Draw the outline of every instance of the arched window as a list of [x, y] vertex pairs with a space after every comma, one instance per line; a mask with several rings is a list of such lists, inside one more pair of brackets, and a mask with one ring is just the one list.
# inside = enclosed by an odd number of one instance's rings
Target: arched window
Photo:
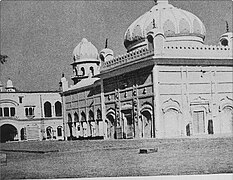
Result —
[[74, 122], [79, 122], [79, 118], [77, 112], [75, 112], [74, 115]]
[[29, 115], [33, 115], [33, 110], [30, 106], [29, 111]]
[[62, 126], [58, 126], [57, 129], [57, 136], [60, 137], [62, 136]]
[[25, 110], [25, 115], [28, 116], [33, 116], [34, 114], [34, 107], [26, 107]]
[[94, 76], [94, 68], [92, 67], [90, 67], [90, 70], [91, 76]]
[[9, 108], [8, 107], [4, 107], [4, 115], [5, 117], [9, 117]]
[[93, 121], [94, 119], [94, 114], [92, 110], [90, 110], [89, 113], [89, 121]]
[[52, 137], [52, 126], [51, 128], [50, 126], [46, 128], [47, 139], [51, 139]]
[[148, 35], [147, 37], [148, 41], [148, 48], [150, 51], [154, 49], [154, 46], [153, 39], [152, 35]]
[[62, 107], [61, 102], [57, 101], [55, 104], [55, 112], [56, 116], [62, 116]]
[[2, 108], [0, 106], [0, 117], [4, 116], [3, 115]]
[[51, 103], [47, 101], [47, 102], [44, 103], [44, 111], [45, 117], [52, 117]]
[[102, 119], [102, 115], [100, 109], [98, 109], [97, 112], [97, 118], [98, 120]]
[[29, 115], [28, 110], [28, 108], [25, 108], [25, 115], [28, 116]]
[[74, 115], [74, 125], [76, 128], [76, 123], [79, 122], [78, 114], [75, 112]]
[[86, 121], [86, 116], [84, 112], [82, 112], [81, 115], [81, 121]]
[[15, 108], [13, 107], [10, 108], [10, 113], [12, 117], [15, 116]]
[[227, 39], [224, 39], [220, 40], [222, 46], [228, 46], [228, 40]]
[[75, 70], [75, 76], [79, 75], [78, 74], [78, 71], [76, 67], [74, 70]]
[[83, 66], [81, 69], [82, 74], [80, 75], [84, 76], [85, 74], [85, 70]]

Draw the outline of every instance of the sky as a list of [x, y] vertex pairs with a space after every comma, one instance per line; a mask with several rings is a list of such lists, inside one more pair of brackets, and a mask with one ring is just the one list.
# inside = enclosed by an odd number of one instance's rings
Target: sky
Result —
[[[70, 78], [72, 74], [72, 52], [77, 45], [84, 37], [94, 44], [99, 52], [105, 47], [105, 39], [108, 38], [108, 47], [113, 50], [115, 56], [125, 54], [126, 50], [123, 44], [123, 36], [128, 27], [140, 16], [151, 9], [155, 4], [154, 0], [140, 1], [141, 0], [134, 1], [130, 0], [126, 1], [66, 1], [10, 1], [4, 0], [0, 2], [0, 21], [1, 42], [0, 53], [9, 57], [4, 65], [0, 64], [0, 80], [4, 86], [9, 78], [13, 81], [13, 85], [21, 91], [53, 91], [59, 89], [59, 82], [63, 71], [71, 86], [72, 82]], [[233, 1], [229, 0], [209, 1], [188, 0], [184, 1], [174, 0], [169, 0], [169, 3], [176, 7], [189, 11], [199, 17], [206, 27], [206, 33], [205, 44], [217, 45], [221, 35], [226, 32], [226, 20], [229, 25], [229, 30], [232, 31], [232, 7]]]

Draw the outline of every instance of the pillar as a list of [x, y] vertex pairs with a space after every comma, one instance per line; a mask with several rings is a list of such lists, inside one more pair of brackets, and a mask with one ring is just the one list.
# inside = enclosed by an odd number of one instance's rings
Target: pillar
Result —
[[[103, 138], [107, 138], [107, 133], [105, 129], [106, 129], [105, 125], [106, 126], [105, 122], [106, 118], [105, 100], [104, 93], [104, 88], [103, 79], [101, 79], [101, 107], [102, 119], [102, 123], [99, 123], [99, 126], [102, 126], [102, 132], [99, 131], [99, 135], [101, 136], [102, 135], [105, 137]], [[100, 127], [99, 129], [101, 129]]]
[[158, 78], [159, 74], [158, 65], [155, 64], [152, 71], [153, 75], [152, 73], [153, 81], [153, 90], [154, 94], [153, 103], [154, 106], [153, 111], [154, 116], [153, 116], [154, 118], [152, 124], [153, 122], [152, 129], [152, 137], [161, 137], [160, 120], [160, 112], [159, 95], [159, 83]]

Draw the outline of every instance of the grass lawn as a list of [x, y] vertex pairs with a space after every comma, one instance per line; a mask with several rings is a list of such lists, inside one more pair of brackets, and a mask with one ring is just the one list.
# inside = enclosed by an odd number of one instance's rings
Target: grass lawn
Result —
[[[54, 141], [32, 142], [14, 142], [1, 144], [1, 151], [5, 150], [50, 151], [59, 150], [59, 152], [40, 153], [16, 152], [5, 151], [8, 161], [6, 166], [1, 165], [1, 179], [36, 178], [51, 178], [82, 177], [102, 177], [109, 176], [113, 177], [126, 176], [144, 176], [198, 174], [233, 173], [233, 137], [223, 137], [221, 138], [196, 138], [174, 139], [156, 139], [134, 140], [118, 140], [72, 141]], [[158, 152], [147, 154], [139, 154], [139, 149], [144, 147], [153, 148], [158, 148]]]

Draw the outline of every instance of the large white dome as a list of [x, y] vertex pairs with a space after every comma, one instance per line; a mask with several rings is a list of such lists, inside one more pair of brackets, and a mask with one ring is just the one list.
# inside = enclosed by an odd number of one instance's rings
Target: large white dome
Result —
[[75, 62], [92, 61], [99, 61], [98, 58], [98, 51], [96, 47], [90, 42], [85, 38], [83, 38], [81, 42], [76, 46], [73, 52], [73, 58]]
[[152, 9], [141, 16], [132, 23], [126, 31], [124, 37], [124, 44], [127, 50], [129, 51], [142, 46], [146, 44], [145, 40], [147, 36], [147, 33], [154, 29], [161, 33], [166, 37], [166, 41], [198, 41], [203, 43], [205, 36], [206, 31], [203, 23], [198, 17], [191, 13], [181, 9], [177, 8], [170, 4], [166, 0], [162, 0], [157, 2], [155, 6]]

